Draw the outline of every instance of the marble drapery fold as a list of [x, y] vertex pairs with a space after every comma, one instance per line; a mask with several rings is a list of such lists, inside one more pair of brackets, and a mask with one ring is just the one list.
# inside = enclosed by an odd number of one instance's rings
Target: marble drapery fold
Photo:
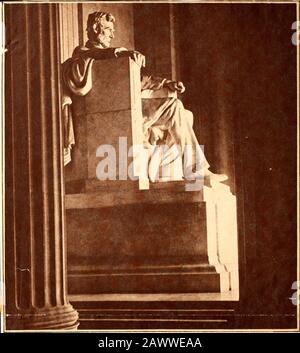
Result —
[[101, 49], [95, 48], [88, 48], [88, 46], [81, 47], [77, 47], [74, 49], [72, 57], [65, 61], [62, 65], [62, 106], [64, 129], [64, 165], [67, 165], [71, 160], [71, 150], [75, 143], [72, 114], [72, 95], [85, 96], [92, 88], [92, 65], [95, 59], [107, 59], [116, 57], [116, 48]]

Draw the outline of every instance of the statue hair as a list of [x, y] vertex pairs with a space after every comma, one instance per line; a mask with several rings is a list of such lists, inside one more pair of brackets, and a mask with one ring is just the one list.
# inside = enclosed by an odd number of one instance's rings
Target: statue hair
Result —
[[100, 30], [103, 25], [103, 21], [112, 22], [114, 23], [115, 21], [115, 17], [110, 13], [98, 11], [97, 11], [90, 14], [89, 14], [87, 22], [87, 29], [86, 27], [87, 35], [89, 40], [93, 40], [95, 36], [94, 30], [93, 26], [96, 24], [97, 25], [97, 29]]

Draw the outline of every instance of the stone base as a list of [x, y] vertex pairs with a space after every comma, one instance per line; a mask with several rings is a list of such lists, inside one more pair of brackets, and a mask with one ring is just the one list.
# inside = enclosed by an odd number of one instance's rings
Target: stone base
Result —
[[237, 303], [233, 302], [232, 295], [229, 291], [225, 293], [213, 293], [155, 294], [115, 294], [71, 295], [70, 300], [79, 313], [80, 321], [79, 330], [87, 329], [118, 330], [122, 329], [133, 330], [160, 330], [173, 329], [178, 330], [187, 329], [191, 330], [212, 329], [224, 329], [233, 328], [235, 320], [234, 316]]
[[[135, 188], [135, 182], [122, 188], [122, 183], [100, 184], [96, 190], [92, 181], [91, 181], [85, 184], [84, 193], [66, 195], [66, 209], [68, 238], [68, 285], [70, 294], [131, 293], [212, 293], [229, 291], [230, 288], [236, 289], [231, 282], [233, 272], [238, 266], [227, 256], [228, 266], [219, 263], [219, 258], [223, 256], [222, 249], [217, 249], [218, 244], [226, 243], [225, 235], [217, 241], [216, 209], [216, 202], [212, 186], [196, 192], [186, 192], [184, 182], [164, 183], [153, 184], [150, 191], [140, 191]], [[229, 208], [227, 203], [224, 208]], [[229, 243], [231, 239], [227, 236]]]
[[68, 281], [69, 292], [73, 294], [78, 294], [87, 293], [91, 294], [104, 293], [209, 293], [222, 292], [228, 290], [229, 284], [229, 272], [217, 273], [214, 267], [201, 265], [194, 268], [184, 265], [173, 268], [153, 268], [149, 267], [141, 270], [133, 267], [129, 269], [110, 271], [98, 271], [95, 273], [75, 273], [69, 272]]
[[78, 319], [78, 313], [74, 309], [72, 305], [68, 304], [62, 306], [46, 308], [33, 308], [26, 310], [21, 311], [16, 314], [7, 314], [6, 323], [6, 329], [9, 330], [70, 330], [76, 330], [79, 324]]

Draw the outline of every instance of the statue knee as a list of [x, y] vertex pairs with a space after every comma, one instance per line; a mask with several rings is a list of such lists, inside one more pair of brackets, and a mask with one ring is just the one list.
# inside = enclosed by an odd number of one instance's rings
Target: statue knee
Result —
[[182, 103], [180, 99], [176, 98], [174, 100], [174, 104], [176, 107], [176, 108], [180, 109], [184, 109], [183, 103]]
[[193, 126], [194, 116], [193, 118], [193, 113], [190, 111], [186, 109], [185, 108], [185, 113], [187, 121], [191, 126]]
[[180, 100], [176, 98], [173, 103], [179, 113], [179, 111], [181, 112], [180, 115], [183, 116], [184, 116], [184, 120], [191, 126], [193, 126], [193, 120], [194, 122], [193, 114], [192, 112], [186, 109], [185, 109], [183, 104]]

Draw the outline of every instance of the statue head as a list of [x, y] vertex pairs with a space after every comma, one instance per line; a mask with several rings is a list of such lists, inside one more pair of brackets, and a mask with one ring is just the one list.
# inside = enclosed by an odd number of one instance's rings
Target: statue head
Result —
[[101, 11], [93, 13], [88, 16], [87, 27], [87, 35], [89, 40], [92, 44], [106, 48], [110, 47], [111, 40], [114, 38], [114, 25], [115, 19], [113, 15], [109, 13], [105, 12], [99, 12]]

